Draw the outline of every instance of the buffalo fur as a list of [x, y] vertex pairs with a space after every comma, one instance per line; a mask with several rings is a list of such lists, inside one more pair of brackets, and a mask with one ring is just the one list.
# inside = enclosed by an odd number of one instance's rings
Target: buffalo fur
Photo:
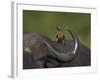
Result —
[[[57, 61], [54, 59], [53, 59], [46, 54], [49, 53], [48, 48], [45, 44], [40, 41], [39, 43], [39, 41], [34, 44], [30, 44], [30, 43], [33, 39], [34, 42], [34, 38], [31, 36], [30, 35], [34, 33], [31, 33], [27, 34], [29, 33], [24, 33], [24, 34], [23, 41], [24, 39], [23, 43], [24, 49], [23, 47], [23, 69], [28, 69], [43, 68], [49, 68], [64, 67], [68, 67], [83, 66], [90, 66], [91, 64], [91, 57], [90, 50], [89, 48], [85, 46], [80, 42], [80, 46], [78, 55], [71, 61], [67, 62], [61, 62]], [[64, 40], [64, 43], [58, 43], [55, 41], [51, 41], [51, 43], [47, 40], [49, 43], [50, 44], [53, 46], [52, 44], [53, 43], [57, 46], [54, 46], [59, 52], [62, 52], [67, 53], [67, 52], [72, 50], [73, 48], [73, 40]], [[28, 47], [30, 48], [32, 52], [31, 53], [27, 52], [24, 51], [24, 50], [27, 46], [28, 49]], [[46, 38], [46, 36], [41, 36], [44, 38]]]

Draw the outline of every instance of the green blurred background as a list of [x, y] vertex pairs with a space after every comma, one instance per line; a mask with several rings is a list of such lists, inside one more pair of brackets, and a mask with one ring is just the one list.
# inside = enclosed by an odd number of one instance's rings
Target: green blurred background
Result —
[[63, 28], [65, 36], [66, 36], [66, 39], [71, 39], [71, 38], [70, 34], [66, 31], [66, 28], [69, 27], [71, 28], [77, 33], [81, 43], [82, 43], [86, 46], [90, 48], [91, 47], [90, 42], [91, 44], [90, 40], [91, 32], [90, 33], [91, 29], [91, 14], [87, 13], [77, 13], [61, 12], [53, 12], [49, 11], [51, 12], [45, 11], [35, 11], [27, 10], [23, 10], [23, 32], [35, 32], [43, 34], [49, 37], [53, 40], [55, 40], [56, 32], [56, 28], [57, 26], [61, 26]]

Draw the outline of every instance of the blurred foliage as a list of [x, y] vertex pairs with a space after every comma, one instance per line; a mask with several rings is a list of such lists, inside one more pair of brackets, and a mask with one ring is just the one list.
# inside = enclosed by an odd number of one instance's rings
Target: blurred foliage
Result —
[[52, 39], [55, 40], [56, 32], [56, 28], [57, 26], [61, 26], [63, 28], [65, 36], [66, 36], [66, 39], [71, 39], [71, 38], [70, 34], [66, 31], [66, 28], [69, 27], [74, 30], [77, 34], [79, 38], [81, 43], [82, 43], [86, 46], [90, 48], [91, 45], [89, 44], [91, 43], [90, 40], [91, 36], [90, 38], [91, 34], [90, 35], [91, 31], [90, 33], [91, 28], [90, 30], [91, 22], [90, 23], [91, 19], [91, 14], [87, 13], [75, 13], [63, 12], [59, 12], [39, 11], [23, 10], [23, 32], [33, 32], [40, 33], [46, 35]]

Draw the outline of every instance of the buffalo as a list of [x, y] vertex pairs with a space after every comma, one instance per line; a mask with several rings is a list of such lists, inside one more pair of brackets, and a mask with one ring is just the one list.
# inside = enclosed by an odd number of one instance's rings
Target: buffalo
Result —
[[52, 68], [63, 67], [67, 67], [84, 66], [90, 66], [91, 64], [91, 58], [90, 49], [83, 45], [80, 41], [77, 35], [73, 30], [69, 29], [66, 30], [71, 34], [73, 40], [64, 40], [64, 43], [57, 43], [57, 42], [52, 40], [48, 37], [44, 35], [37, 33], [33, 33], [31, 32], [27, 33], [23, 33], [23, 69], [28, 69], [45, 68]]

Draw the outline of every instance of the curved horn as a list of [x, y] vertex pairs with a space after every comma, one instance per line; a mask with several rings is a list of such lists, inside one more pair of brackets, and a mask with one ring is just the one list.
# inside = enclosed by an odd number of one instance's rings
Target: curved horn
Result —
[[[75, 32], [69, 29], [67, 29], [67, 30], [71, 35], [73, 39], [73, 43], [75, 44], [73, 46], [74, 46], [73, 50], [66, 53], [59, 52], [57, 49], [56, 50], [54, 46], [56, 46], [52, 40], [50, 40], [48, 37], [39, 34], [34, 34], [34, 35], [37, 35], [37, 37], [41, 41], [47, 45], [49, 51], [48, 56], [49, 56], [54, 59], [61, 62], [67, 62], [67, 61], [70, 61], [73, 60], [78, 53], [79, 51], [79, 40]], [[36, 36], [35, 37], [36, 37]]]
[[73, 44], [74, 48], [73, 50], [66, 53], [63, 53], [59, 52], [52, 47], [49, 43], [45, 41], [45, 42], [49, 48], [50, 53], [48, 53], [49, 56], [57, 60], [57, 61], [64, 62], [70, 61], [73, 60], [78, 53], [79, 49], [79, 40], [76, 34], [76, 33], [69, 29], [67, 29], [68, 31], [71, 35], [73, 39], [74, 45]]

